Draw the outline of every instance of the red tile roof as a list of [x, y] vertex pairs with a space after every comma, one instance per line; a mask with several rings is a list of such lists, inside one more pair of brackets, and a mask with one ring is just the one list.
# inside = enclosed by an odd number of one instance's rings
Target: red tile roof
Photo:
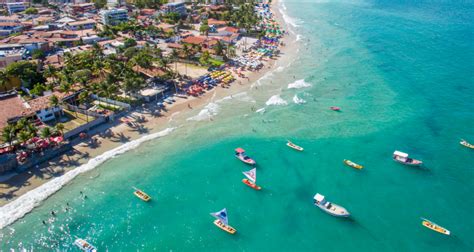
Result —
[[202, 37], [192, 36], [188, 36], [190, 37], [187, 37], [182, 40], [181, 39], [182, 43], [191, 44], [198, 44], [196, 45], [203, 44], [206, 40], [206, 38]]
[[12, 118], [24, 116], [28, 112], [26, 108], [24, 107], [23, 102], [19, 97], [19, 96], [14, 95], [16, 96], [11, 96], [3, 98], [0, 98], [0, 129], [2, 129], [6, 126], [9, 119]]

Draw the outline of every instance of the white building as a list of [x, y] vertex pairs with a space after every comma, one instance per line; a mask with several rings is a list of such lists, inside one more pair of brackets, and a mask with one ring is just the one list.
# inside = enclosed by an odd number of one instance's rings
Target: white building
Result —
[[11, 15], [15, 13], [25, 11], [26, 9], [26, 5], [22, 2], [14, 2], [10, 3], [6, 3], [6, 7], [9, 14]]
[[116, 25], [122, 22], [124, 22], [128, 20], [128, 11], [125, 9], [111, 9], [107, 10], [101, 10], [99, 13], [101, 20], [101, 22], [105, 25]]

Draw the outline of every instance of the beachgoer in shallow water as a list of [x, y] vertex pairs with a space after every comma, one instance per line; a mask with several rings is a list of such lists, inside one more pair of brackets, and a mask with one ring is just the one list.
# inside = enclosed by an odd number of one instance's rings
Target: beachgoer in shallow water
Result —
[[51, 211], [52, 216], [55, 216], [55, 212], [53, 211]]
[[47, 224], [45, 220], [42, 220], [43, 225], [47, 225]]

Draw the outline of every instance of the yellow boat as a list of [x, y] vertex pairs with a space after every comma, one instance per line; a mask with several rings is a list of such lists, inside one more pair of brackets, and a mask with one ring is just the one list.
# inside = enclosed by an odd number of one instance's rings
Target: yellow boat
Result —
[[356, 169], [362, 169], [363, 167], [364, 166], [355, 163], [349, 160], [345, 159], [343, 161], [346, 165]]
[[236, 233], [236, 229], [230, 226], [225, 224], [220, 220], [216, 219], [213, 223], [218, 227], [227, 232], [231, 234], [235, 234]]
[[422, 225], [432, 230], [440, 233], [446, 235], [450, 235], [450, 231], [440, 226], [435, 223], [423, 218], [421, 218], [422, 220]]
[[474, 149], [474, 145], [467, 142], [466, 140], [462, 139], [461, 140], [460, 144], [468, 148]]
[[137, 197], [146, 202], [150, 201], [151, 199], [151, 197], [144, 192], [134, 187], [134, 193]]

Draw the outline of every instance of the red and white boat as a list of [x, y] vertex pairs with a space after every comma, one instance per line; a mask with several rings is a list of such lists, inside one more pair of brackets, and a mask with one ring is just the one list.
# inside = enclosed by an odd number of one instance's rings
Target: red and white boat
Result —
[[248, 171], [243, 172], [243, 174], [249, 179], [244, 178], [243, 180], [242, 178], [242, 182], [248, 186], [256, 190], [261, 190], [261, 187], [257, 185], [256, 184], [256, 168], [254, 168]]
[[393, 154], [393, 160], [402, 164], [412, 166], [421, 166], [423, 162], [419, 160], [414, 159], [407, 157], [410, 156], [406, 153], [398, 151], [395, 151]]
[[255, 165], [256, 163], [253, 159], [246, 155], [245, 150], [241, 148], [237, 148], [236, 150], [235, 148], [235, 154], [236, 158], [237, 158], [243, 162], [249, 165]]
[[330, 109], [334, 111], [339, 111], [342, 109], [339, 107], [335, 106], [331, 106]]

